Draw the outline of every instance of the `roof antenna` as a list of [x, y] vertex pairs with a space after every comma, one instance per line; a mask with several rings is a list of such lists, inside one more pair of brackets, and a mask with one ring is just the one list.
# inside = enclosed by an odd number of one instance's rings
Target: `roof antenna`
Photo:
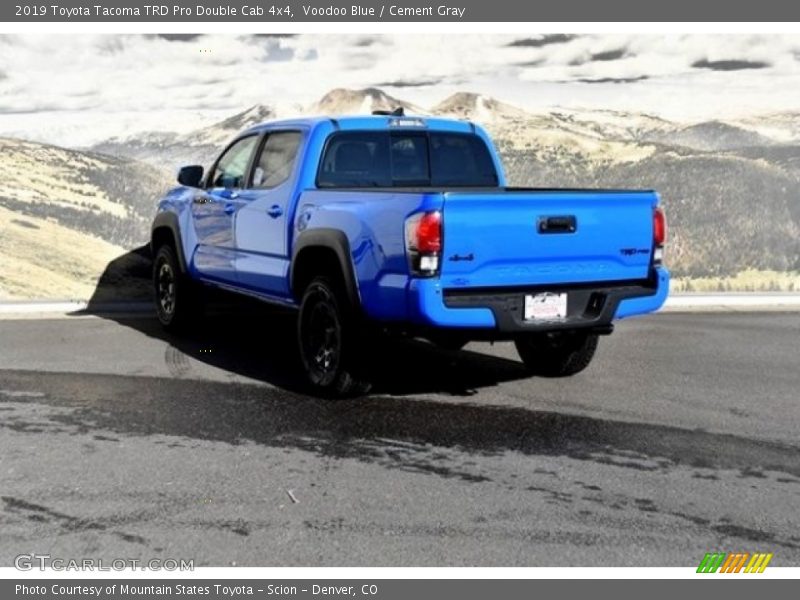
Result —
[[391, 111], [385, 110], [376, 110], [372, 111], [372, 115], [389, 116], [395, 116], [400, 117], [405, 116], [404, 108], [402, 107], [398, 107]]

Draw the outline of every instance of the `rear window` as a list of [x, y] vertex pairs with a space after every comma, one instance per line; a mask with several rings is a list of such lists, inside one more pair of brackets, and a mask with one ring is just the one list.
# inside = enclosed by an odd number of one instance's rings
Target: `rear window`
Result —
[[438, 132], [346, 132], [334, 134], [327, 143], [318, 175], [318, 186], [322, 188], [405, 187], [495, 187], [498, 183], [497, 174], [489, 150], [481, 138], [476, 135]]

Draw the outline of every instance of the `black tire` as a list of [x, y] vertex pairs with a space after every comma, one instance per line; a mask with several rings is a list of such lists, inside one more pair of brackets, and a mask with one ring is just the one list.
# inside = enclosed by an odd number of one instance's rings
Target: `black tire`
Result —
[[444, 336], [434, 336], [430, 338], [430, 341], [439, 348], [451, 352], [457, 352], [464, 348], [470, 341], [459, 337], [443, 335]]
[[574, 375], [582, 371], [590, 364], [598, 345], [598, 335], [589, 333], [569, 331], [545, 334], [530, 334], [514, 341], [521, 359], [532, 374], [547, 377], [564, 377]]
[[355, 310], [348, 301], [339, 283], [331, 277], [317, 277], [305, 288], [298, 317], [298, 343], [302, 365], [308, 381], [316, 393], [329, 397], [351, 397], [366, 394], [371, 386], [364, 376], [364, 364], [366, 337], [361, 330]]
[[164, 244], [158, 248], [153, 263], [153, 284], [156, 313], [159, 321], [166, 330], [177, 331], [184, 329], [198, 318], [202, 313], [202, 296], [198, 285], [191, 281], [181, 270], [174, 249], [169, 245]]

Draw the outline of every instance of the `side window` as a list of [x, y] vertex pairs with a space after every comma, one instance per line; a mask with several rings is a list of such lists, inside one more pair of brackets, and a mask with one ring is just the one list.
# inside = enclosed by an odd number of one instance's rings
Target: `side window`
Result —
[[284, 131], [269, 134], [262, 148], [254, 170], [251, 185], [257, 188], [270, 188], [275, 187], [286, 181], [290, 176], [294, 165], [301, 139], [301, 133], [296, 131]]
[[254, 149], [258, 137], [254, 135], [242, 139], [234, 143], [221, 157], [216, 165], [209, 181], [209, 187], [241, 188], [244, 180], [249, 161]]

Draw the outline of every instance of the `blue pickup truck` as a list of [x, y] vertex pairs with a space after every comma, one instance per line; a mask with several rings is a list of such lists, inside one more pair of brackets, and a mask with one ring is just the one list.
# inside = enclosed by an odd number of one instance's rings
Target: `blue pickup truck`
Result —
[[181, 168], [177, 186], [160, 200], [152, 228], [153, 276], [158, 318], [166, 328], [180, 328], [201, 314], [203, 286], [215, 286], [297, 310], [297, 333], [301, 361], [311, 386], [325, 395], [354, 395], [368, 390], [368, 377], [363, 365], [376, 331], [398, 331], [455, 350], [472, 340], [512, 340], [530, 373], [545, 376], [570, 376], [586, 368], [594, 355], [599, 335], [611, 333], [615, 319], [651, 312], [661, 307], [668, 293], [669, 274], [662, 261], [667, 226], [654, 191], [539, 189], [508, 188], [497, 152], [485, 131], [472, 122], [404, 115], [401, 110], [364, 116], [273, 121], [245, 130], [227, 146], [207, 173], [200, 165]]

